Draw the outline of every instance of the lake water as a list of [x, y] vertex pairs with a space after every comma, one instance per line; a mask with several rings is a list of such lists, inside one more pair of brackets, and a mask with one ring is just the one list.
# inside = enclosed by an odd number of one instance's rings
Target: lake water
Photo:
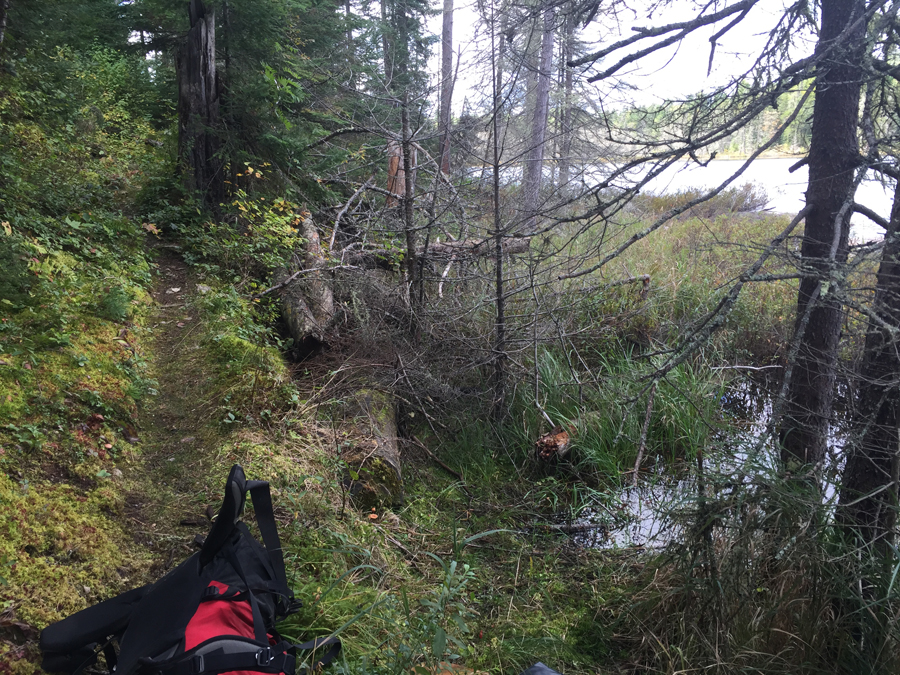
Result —
[[[775, 213], [798, 213], [805, 204], [804, 195], [808, 180], [808, 167], [804, 166], [791, 173], [788, 169], [797, 162], [798, 158], [768, 158], [755, 160], [732, 185], [736, 186], [752, 183], [762, 186], [770, 198], [769, 209]], [[744, 160], [713, 160], [705, 168], [692, 162], [672, 167], [649, 183], [645, 191], [661, 194], [696, 188], [711, 188], [719, 185], [740, 168]], [[865, 180], [857, 192], [856, 201], [868, 207], [885, 219], [889, 218], [893, 197], [892, 190], [874, 180]], [[860, 214], [854, 214], [852, 218], [852, 237], [859, 242], [882, 238], [884, 230]]]
[[[600, 509], [587, 508], [573, 522], [576, 531], [573, 537], [574, 544], [584, 547], [604, 549], [637, 547], [658, 549], [681, 539], [685, 528], [695, 521], [697, 498], [697, 484], [693, 468], [683, 465], [678, 471], [665, 464], [648, 462], [637, 485], [622, 487], [611, 506]], [[704, 464], [707, 475], [716, 477], [711, 484], [727, 485], [738, 482], [738, 475], [745, 475], [758, 483], [766, 483], [769, 477], [778, 472], [779, 458], [771, 444], [767, 444], [757, 453], [757, 443], [769, 424], [780, 377], [773, 375], [767, 378], [742, 378], [733, 382], [721, 399], [723, 413], [730, 421], [730, 426], [722, 429], [704, 452]], [[838, 478], [843, 470], [842, 450], [848, 433], [843, 412], [837, 409], [837, 419], [830, 432], [830, 450], [822, 477], [823, 499], [830, 509], [834, 507], [838, 494]], [[846, 384], [838, 388], [846, 394]]]

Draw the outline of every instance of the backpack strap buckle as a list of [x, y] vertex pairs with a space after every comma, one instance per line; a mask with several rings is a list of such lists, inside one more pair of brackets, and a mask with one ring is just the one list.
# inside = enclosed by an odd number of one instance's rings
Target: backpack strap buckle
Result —
[[260, 666], [268, 666], [274, 659], [271, 647], [267, 647], [260, 650], [256, 653], [256, 664]]
[[204, 657], [202, 654], [197, 654], [192, 657], [191, 663], [191, 671], [192, 675], [199, 675], [204, 672], [205, 668]]

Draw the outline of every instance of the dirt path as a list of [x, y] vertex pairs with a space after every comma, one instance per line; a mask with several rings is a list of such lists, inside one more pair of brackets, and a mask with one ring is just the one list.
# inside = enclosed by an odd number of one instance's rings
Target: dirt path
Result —
[[207, 508], [217, 504], [217, 499], [205, 489], [213, 463], [209, 456], [217, 445], [217, 439], [211, 431], [202, 391], [208, 379], [201, 356], [199, 319], [191, 307], [191, 299], [198, 293], [196, 281], [176, 251], [170, 248], [159, 248], [157, 283], [151, 294], [157, 303], [155, 312], [146, 325], [151, 329], [152, 373], [157, 383], [157, 395], [148, 398], [140, 411], [138, 423], [143, 457], [133, 475], [134, 483], [127, 499], [127, 514], [137, 541], [158, 553], [158, 560], [149, 571], [151, 579], [181, 561], [192, 551], [191, 541], [197, 534], [205, 534], [209, 527]]

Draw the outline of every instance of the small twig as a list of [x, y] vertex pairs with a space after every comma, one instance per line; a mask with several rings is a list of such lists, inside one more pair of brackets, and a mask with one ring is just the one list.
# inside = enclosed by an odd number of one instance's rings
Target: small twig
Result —
[[299, 275], [310, 272], [332, 272], [339, 269], [359, 269], [353, 265], [338, 265], [338, 266], [323, 268], [316, 268], [302, 269], [298, 270], [292, 274], [286, 279], [279, 283], [259, 293], [252, 296], [252, 298], [257, 299], [283, 288], [293, 282]]
[[536, 525], [536, 529], [552, 532], [556, 532], [566, 534], [576, 534], [582, 532], [605, 528], [605, 524], [601, 523], [571, 524], [545, 524]]
[[551, 427], [552, 428], [556, 426], [548, 414], [545, 410], [536, 399], [535, 404], [541, 414]]
[[308, 151], [326, 143], [332, 139], [340, 135], [354, 133], [371, 133], [370, 129], [363, 127], [355, 127], [351, 126], [346, 128], [336, 130], [304, 147], [301, 152], [308, 152]]
[[339, 229], [340, 221], [356, 198], [367, 188], [374, 178], [371, 177], [357, 189], [336, 216], [332, 234], [329, 241], [329, 251], [333, 250], [336, 235]]
[[412, 394], [416, 399], [419, 408], [429, 425], [432, 431], [436, 433], [436, 430], [432, 421], [432, 417], [427, 412], [417, 392], [406, 371], [402, 358], [398, 352], [397, 355], [397, 359], [400, 366], [402, 376], [406, 381]]
[[639, 281], [645, 284], [650, 282], [650, 274], [643, 274], [645, 275], [630, 276], [626, 278], [610, 282], [603, 286], [607, 288], [611, 288]]
[[450, 467], [436, 456], [416, 437], [412, 436], [410, 440], [426, 452], [433, 461], [450, 474], [463, 483], [463, 488], [468, 494], [468, 491], [464, 484], [464, 479], [461, 474]]
[[315, 269], [302, 269], [295, 272], [286, 279], [279, 283], [267, 289], [260, 293], [253, 296], [253, 298], [259, 298], [285, 287], [295, 280], [300, 275], [307, 272], [320, 271], [314, 268]]
[[456, 258], [456, 253], [454, 252], [451, 256], [442, 274], [441, 275], [441, 279], [438, 285], [438, 297], [443, 299], [443, 286], [446, 278]]
[[649, 394], [644, 423], [642, 429], [639, 445], [638, 452], [633, 471], [632, 482], [633, 486], [637, 486], [638, 475], [645, 450], [645, 446], [653, 407], [654, 400], [658, 382], [654, 382], [650, 390]]

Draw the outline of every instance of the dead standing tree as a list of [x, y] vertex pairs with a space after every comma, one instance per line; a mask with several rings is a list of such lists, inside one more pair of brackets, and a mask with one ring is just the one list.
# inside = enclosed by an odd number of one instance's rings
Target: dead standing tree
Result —
[[548, 126], [552, 63], [553, 59], [555, 9], [549, 7], [543, 10], [543, 23], [540, 54], [530, 132], [523, 174], [523, 204], [525, 220], [522, 230], [527, 233], [536, 231], [538, 222], [537, 216], [542, 180], [545, 140]]
[[190, 193], [199, 193], [206, 207], [216, 212], [224, 197], [224, 183], [222, 179], [222, 163], [219, 154], [221, 143], [217, 133], [219, 122], [219, 90], [216, 66], [216, 39], [215, 12], [213, 8], [205, 6], [202, 0], [190, 0], [189, 8], [190, 27], [184, 43], [179, 50], [176, 59], [178, 82], [179, 157], [183, 165], [182, 169], [185, 186]]

